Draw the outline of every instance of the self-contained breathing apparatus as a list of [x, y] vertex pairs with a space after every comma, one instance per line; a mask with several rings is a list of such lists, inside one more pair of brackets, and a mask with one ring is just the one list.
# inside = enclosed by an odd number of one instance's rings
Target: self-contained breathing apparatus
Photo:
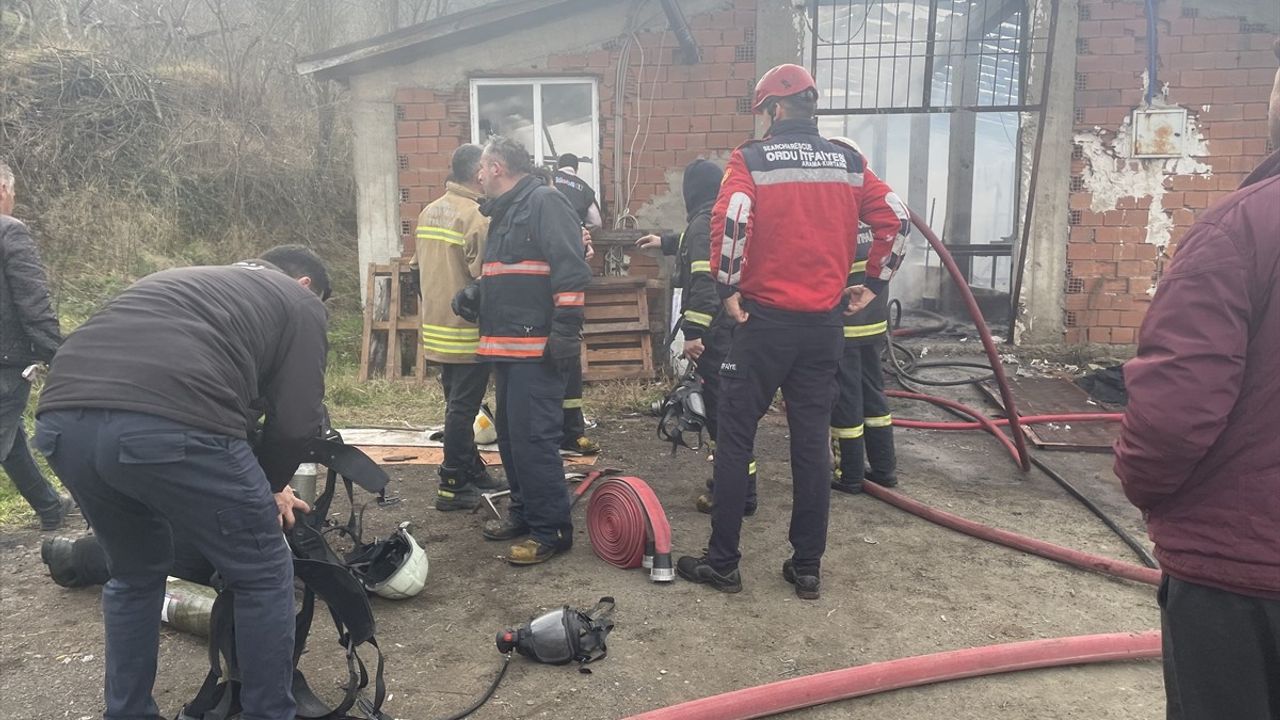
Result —
[[[654, 402], [651, 406], [652, 412], [659, 417], [656, 436], [665, 441], [670, 443], [673, 456], [680, 445], [695, 451], [703, 448], [702, 434], [707, 422], [705, 401], [703, 397], [703, 379], [698, 375], [695, 363], [689, 363], [689, 367], [678, 382], [660, 402]], [[696, 444], [691, 445], [684, 437], [688, 433], [696, 435]]]
[[615, 605], [613, 597], [604, 597], [588, 612], [566, 606], [531, 619], [529, 623], [516, 629], [503, 630], [497, 634], [496, 645], [500, 653], [508, 654], [514, 651], [525, 657], [542, 663], [560, 665], [577, 662], [582, 666], [607, 656], [606, 638], [613, 627], [612, 613]]
[[[383, 659], [375, 637], [376, 626], [368, 595], [371, 591], [390, 598], [409, 597], [421, 590], [427, 577], [427, 557], [403, 523], [389, 539], [365, 544], [362, 539], [363, 506], [357, 509], [354, 503], [353, 483], [376, 495], [382, 504], [389, 478], [377, 464], [356, 448], [344, 445], [336, 431], [327, 430], [323, 438], [313, 444], [309, 460], [328, 467], [326, 486], [308, 514], [297, 512], [294, 527], [285, 534], [294, 556], [294, 574], [303, 584], [303, 600], [295, 619], [293, 694], [297, 704], [297, 718], [308, 720], [391, 720], [381, 709], [386, 696]], [[177, 720], [232, 720], [238, 717], [240, 681], [234, 634], [233, 592], [223, 590], [214, 603], [210, 621], [209, 672], [196, 697], [184, 707]], [[348, 676], [342, 700], [335, 706], [323, 701], [311, 689], [298, 666], [310, 631], [317, 598], [327, 605], [347, 661]], [[327, 519], [339, 476], [353, 505], [346, 525], [328, 526]], [[355, 548], [343, 558], [330, 545], [326, 535], [335, 532], [348, 536]], [[357, 650], [364, 645], [372, 647], [377, 658], [371, 674]], [[363, 697], [364, 690], [372, 683], [373, 698]]]

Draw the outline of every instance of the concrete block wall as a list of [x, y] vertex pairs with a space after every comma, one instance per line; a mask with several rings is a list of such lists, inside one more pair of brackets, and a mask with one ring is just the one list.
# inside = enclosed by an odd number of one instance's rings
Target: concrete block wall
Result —
[[[554, 53], [545, 59], [545, 69], [522, 73], [531, 76], [593, 76], [598, 79], [601, 146], [601, 187], [595, 190], [604, 198], [608, 224], [621, 210], [614, 188], [615, 173], [630, 173], [632, 187], [627, 210], [642, 216], [645, 206], [673, 192], [672, 181], [686, 164], [697, 158], [720, 158], [754, 134], [755, 122], [747, 103], [756, 80], [755, 50], [756, 16], [754, 0], [739, 0], [710, 12], [687, 17], [703, 59], [695, 65], [681, 65], [681, 48], [670, 30], [638, 31], [635, 40], [644, 51], [643, 68], [638, 47], [631, 47], [623, 107], [623, 167], [614, 168], [615, 103], [618, 66], [626, 36], [615, 37], [595, 48], [573, 53]], [[443, 192], [451, 154], [461, 143], [470, 142], [469, 81], [445, 91], [402, 86], [395, 92], [397, 153], [399, 168], [401, 254], [410, 256], [415, 248], [411, 230], [422, 207]]]
[[[1280, 28], [1272, 17], [1210, 16], [1210, 11], [1179, 0], [1158, 2], [1158, 60], [1156, 105], [1181, 106], [1189, 111], [1188, 134], [1182, 157], [1148, 161], [1129, 157], [1131, 112], [1145, 103], [1147, 29], [1142, 2], [1081, 0], [1075, 83], [1075, 120], [1064, 309], [1065, 342], [1072, 343], [1132, 344], [1160, 278], [1181, 239], [1200, 212], [1237, 187], [1245, 175], [1270, 152], [1267, 137], [1267, 102], [1277, 66], [1270, 45]], [[1231, 13], [1230, 8], [1218, 7], [1213, 14]]]

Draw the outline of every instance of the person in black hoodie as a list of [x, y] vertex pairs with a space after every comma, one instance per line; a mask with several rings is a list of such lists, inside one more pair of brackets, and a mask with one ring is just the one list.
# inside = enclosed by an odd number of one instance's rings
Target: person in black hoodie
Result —
[[[644, 236], [635, 243], [641, 249], [661, 249], [663, 253], [677, 256], [676, 286], [682, 288], [680, 325], [684, 338], [683, 355], [695, 363], [703, 384], [703, 396], [707, 413], [707, 429], [713, 444], [717, 435], [717, 414], [719, 389], [719, 369], [730, 344], [735, 323], [722, 309], [710, 271], [710, 215], [718, 194], [723, 173], [721, 168], [710, 160], [698, 159], [688, 165], [684, 171], [683, 192], [688, 224], [684, 232]], [[754, 514], [757, 505], [755, 466], [754, 460], [751, 464], [746, 514]], [[713, 506], [712, 493], [699, 495], [696, 505], [700, 512], [709, 513]], [[709, 481], [708, 490], [715, 492]]]

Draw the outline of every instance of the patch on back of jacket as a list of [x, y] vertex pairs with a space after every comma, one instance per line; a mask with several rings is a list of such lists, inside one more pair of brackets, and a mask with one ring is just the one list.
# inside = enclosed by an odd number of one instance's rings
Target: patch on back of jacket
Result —
[[863, 184], [863, 164], [861, 156], [851, 151], [832, 145], [824, 147], [805, 140], [766, 141], [744, 148], [744, 156], [756, 186], [786, 183], [820, 183], [847, 182], [855, 187]]

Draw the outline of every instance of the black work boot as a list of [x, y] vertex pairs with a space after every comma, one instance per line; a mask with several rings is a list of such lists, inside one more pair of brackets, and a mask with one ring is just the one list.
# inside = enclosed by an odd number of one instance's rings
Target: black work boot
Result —
[[442, 465], [439, 469], [440, 480], [435, 503], [436, 509], [440, 511], [471, 510], [479, 506], [481, 502], [480, 491], [463, 477], [459, 470]]
[[486, 465], [478, 452], [470, 465], [464, 469], [463, 474], [466, 481], [483, 492], [491, 492], [505, 490], [509, 487], [505, 480], [493, 477], [488, 471]]
[[819, 571], [803, 568], [797, 571], [792, 559], [788, 559], [783, 564], [782, 573], [784, 580], [794, 586], [795, 594], [801, 599], [812, 600], [820, 598], [820, 580]]
[[95, 536], [89, 535], [76, 539], [65, 537], [54, 537], [44, 540], [41, 546], [41, 557], [55, 583], [63, 587], [74, 588], [105, 584], [111, 578], [105, 554]]
[[56, 531], [63, 527], [66, 517], [71, 513], [75, 506], [72, 498], [66, 495], [59, 494], [58, 504], [54, 508], [44, 511], [39, 514], [41, 531]]
[[700, 584], [706, 584], [716, 590], [727, 593], [739, 593], [742, 588], [740, 573], [736, 567], [731, 570], [723, 572], [718, 571], [711, 566], [705, 555], [700, 557], [683, 556], [678, 559], [676, 568], [678, 575], [688, 581]]
[[833, 440], [834, 459], [832, 489], [849, 494], [858, 494], [864, 491], [862, 487], [865, 463], [863, 437]]
[[888, 488], [896, 487], [898, 483], [896, 476], [896, 457], [892, 426], [884, 427], [867, 427], [865, 434], [865, 442], [867, 461], [869, 468], [866, 474], [866, 480]]

